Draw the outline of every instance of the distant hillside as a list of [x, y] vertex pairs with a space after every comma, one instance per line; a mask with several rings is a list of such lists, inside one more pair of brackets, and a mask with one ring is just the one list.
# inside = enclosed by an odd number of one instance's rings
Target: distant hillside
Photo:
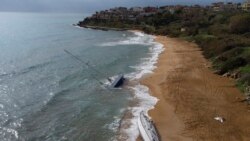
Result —
[[146, 7], [144, 8], [136, 7], [129, 9], [122, 7], [98, 12], [78, 23], [79, 26], [90, 26], [132, 29], [138, 29], [150, 34], [165, 35], [182, 38], [191, 41], [196, 42], [202, 49], [205, 57], [213, 62], [213, 67], [218, 74], [233, 78], [237, 80], [237, 84], [242, 91], [246, 91], [246, 93], [250, 93], [250, 50], [250, 12], [242, 10], [239, 4], [226, 4], [222, 7], [219, 5], [222, 3], [217, 3], [207, 7], [202, 7], [198, 5], [192, 6], [168, 6], [156, 8], [157, 7]]

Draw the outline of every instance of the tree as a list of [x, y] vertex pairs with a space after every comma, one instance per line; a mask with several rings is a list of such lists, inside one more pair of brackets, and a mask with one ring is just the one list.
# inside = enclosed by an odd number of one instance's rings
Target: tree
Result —
[[240, 14], [242, 15], [238, 15], [231, 17], [230, 22], [230, 29], [232, 33], [241, 34], [245, 33], [250, 32], [250, 14]]

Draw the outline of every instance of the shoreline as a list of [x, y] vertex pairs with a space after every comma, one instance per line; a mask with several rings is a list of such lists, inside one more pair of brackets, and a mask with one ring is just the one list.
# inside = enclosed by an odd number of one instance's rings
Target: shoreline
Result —
[[136, 44], [140, 43], [144, 44], [149, 45], [149, 51], [147, 55], [140, 61], [140, 63], [135, 66], [131, 66], [135, 68], [135, 72], [130, 73], [124, 76], [131, 80], [131, 85], [130, 89], [131, 89], [133, 93], [133, 97], [132, 104], [129, 106], [127, 115], [130, 115], [127, 119], [123, 120], [120, 132], [121, 133], [118, 137], [118, 140], [129, 140], [133, 141], [137, 139], [139, 135], [139, 132], [137, 123], [139, 115], [141, 111], [145, 111], [148, 115], [148, 111], [155, 108], [154, 107], [158, 100], [155, 96], [152, 96], [149, 92], [149, 88], [144, 85], [141, 84], [140, 81], [142, 79], [146, 76], [153, 73], [154, 70], [158, 61], [159, 56], [163, 50], [163, 45], [155, 41], [155, 36], [143, 33], [142, 31], [136, 30], [128, 30], [126, 31], [131, 32], [137, 36], [131, 38], [130, 40]]
[[95, 26], [81, 25], [73, 24], [73, 26], [77, 26], [82, 28], [91, 29], [97, 30], [110, 31], [108, 30], [115, 31], [126, 31], [130, 29], [126, 28], [115, 28], [107, 27]]
[[[155, 73], [143, 77], [140, 83], [148, 87], [151, 95], [159, 99], [154, 109], [150, 110], [149, 114], [152, 118], [156, 126], [160, 133], [162, 141], [169, 140], [219, 140], [250, 140], [250, 127], [246, 126], [250, 124], [250, 116], [249, 107], [245, 104], [239, 101], [245, 98], [235, 86], [233, 81], [212, 73], [212, 72], [208, 67], [210, 63], [203, 57], [202, 52], [196, 44], [179, 39], [171, 38], [160, 36], [156, 36], [155, 41], [164, 45], [164, 50], [160, 55], [156, 66], [158, 67], [152, 71]], [[217, 116], [220, 116], [224, 118], [225, 122], [221, 123], [213, 119]]]

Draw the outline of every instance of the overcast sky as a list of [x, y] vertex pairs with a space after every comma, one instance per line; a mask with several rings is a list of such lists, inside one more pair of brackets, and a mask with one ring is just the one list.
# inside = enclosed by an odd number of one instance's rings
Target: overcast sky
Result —
[[205, 5], [214, 2], [222, 1], [227, 2], [231, 1], [236, 2], [241, 2], [245, 0], [0, 0], [0, 11], [24, 11], [45, 12], [83, 12], [90, 13], [98, 10], [119, 6], [123, 6], [127, 7], [136, 6], [158, 6], [172, 4], [198, 4]]

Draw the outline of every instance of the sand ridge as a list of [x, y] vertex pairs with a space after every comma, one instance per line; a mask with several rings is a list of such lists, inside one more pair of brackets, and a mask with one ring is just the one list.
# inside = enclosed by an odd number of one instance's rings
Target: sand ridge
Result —
[[[164, 45], [165, 51], [161, 54], [157, 64], [158, 68], [150, 75], [145, 77], [141, 82], [144, 85], [148, 86], [152, 95], [157, 97], [160, 100], [152, 111], [148, 112], [153, 119], [161, 136], [162, 141], [187, 141], [191, 140], [224, 141], [250, 141], [250, 108], [244, 103], [238, 101], [244, 99], [243, 95], [235, 86], [233, 81], [214, 74], [212, 72], [208, 67], [209, 63], [203, 56], [201, 51], [196, 44], [185, 41], [180, 39], [170, 38], [163, 36], [157, 36], [156, 41], [161, 43]], [[213, 119], [217, 116], [225, 117], [225, 122], [221, 123]]]

